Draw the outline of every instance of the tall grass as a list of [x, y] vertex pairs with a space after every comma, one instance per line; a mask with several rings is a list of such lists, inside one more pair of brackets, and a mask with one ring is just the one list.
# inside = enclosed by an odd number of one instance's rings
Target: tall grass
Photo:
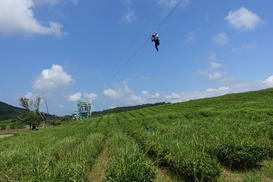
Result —
[[145, 181], [148, 182], [152, 182], [155, 178], [155, 170], [151, 163], [147, 162], [146, 159], [145, 154], [140, 150], [138, 145], [131, 139], [122, 132], [115, 132], [111, 138], [110, 152], [111, 160], [107, 170], [107, 175], [106, 177], [107, 181], [119, 182], [130, 181], [141, 182]]

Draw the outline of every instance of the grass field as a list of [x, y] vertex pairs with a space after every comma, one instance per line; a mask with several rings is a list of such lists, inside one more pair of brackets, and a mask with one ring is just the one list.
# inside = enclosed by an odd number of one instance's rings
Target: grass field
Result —
[[82, 121], [75, 121], [56, 127], [25, 133], [18, 133], [13, 136], [0, 139], [0, 181], [105, 181], [121, 182], [130, 181], [154, 181], [158, 182], [195, 181], [239, 181], [268, 182], [273, 180], [273, 88], [259, 91], [225, 95], [220, 97], [209, 98], [173, 104], [168, 104], [126, 112], [109, 114]]

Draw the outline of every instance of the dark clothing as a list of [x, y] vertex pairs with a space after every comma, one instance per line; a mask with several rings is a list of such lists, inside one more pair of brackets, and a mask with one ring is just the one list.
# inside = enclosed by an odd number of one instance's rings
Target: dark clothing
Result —
[[151, 38], [152, 40], [151, 41], [155, 42], [155, 47], [158, 52], [158, 46], [160, 45], [160, 41], [158, 37], [153, 37]]

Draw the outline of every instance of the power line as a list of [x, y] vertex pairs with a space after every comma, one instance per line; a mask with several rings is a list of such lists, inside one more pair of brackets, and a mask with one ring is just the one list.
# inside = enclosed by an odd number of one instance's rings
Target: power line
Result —
[[[129, 63], [137, 54], [144, 46], [149, 40], [151, 38], [148, 38], [135, 52], [120, 68], [107, 82], [104, 83], [107, 84], [115, 78]], [[139, 32], [136, 36], [134, 40], [133, 40], [131, 44], [125, 52], [125, 53], [122, 57], [120, 61], [123, 59], [137, 39], [142, 31], [143, 31], [146, 26], [155, 14], [159, 8], [160, 7], [163, 5], [161, 4], [157, 6], [157, 7], [153, 13], [150, 17], [146, 22], [142, 29]], [[180, 4], [183, 0], [180, 0], [172, 10], [160, 24], [157, 28], [156, 30], [159, 30], [170, 16]], [[103, 90], [102, 86], [101, 88], [98, 95], [100, 95], [102, 92]]]
[[[153, 17], [161, 6], [163, 5], [161, 4], [159, 4], [148, 19], [147, 20], [140, 31], [138, 33], [135, 37], [131, 44], [130, 45], [120, 59], [117, 63], [115, 67], [114, 68], [111, 72], [112, 72], [117, 69], [118, 64], [122, 61], [136, 41], [145, 28]], [[140, 50], [147, 42], [150, 39], [146, 39], [148, 40], [143, 44], [140, 47], [133, 55], [133, 56], [130, 57], [128, 61], [123, 64], [122, 66], [111, 78], [104, 82], [104, 84], [108, 84], [109, 82], [113, 80], [113, 78], [119, 74], [122, 70], [131, 60]], [[100, 95], [102, 92], [103, 88], [101, 86], [101, 88], [98, 95]]]
[[183, 0], [180, 0], [172, 10], [162, 22], [157, 28], [156, 30], [159, 30], [166, 21], [175, 10], [181, 3]]

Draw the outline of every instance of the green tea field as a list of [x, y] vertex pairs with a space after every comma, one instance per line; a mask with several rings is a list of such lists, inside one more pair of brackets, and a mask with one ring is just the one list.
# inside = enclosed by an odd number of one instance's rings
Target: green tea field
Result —
[[9, 137], [0, 138], [0, 180], [5, 182], [12, 181], [30, 181], [79, 182], [84, 181], [139, 182], [214, 181], [236, 181], [269, 182], [273, 180], [273, 88], [264, 90], [234, 94], [230, 94], [218, 97], [195, 100], [180, 103], [168, 104], [130, 111], [105, 115], [87, 120], [69, 122], [60, 126], [29, 132], [19, 133]]

